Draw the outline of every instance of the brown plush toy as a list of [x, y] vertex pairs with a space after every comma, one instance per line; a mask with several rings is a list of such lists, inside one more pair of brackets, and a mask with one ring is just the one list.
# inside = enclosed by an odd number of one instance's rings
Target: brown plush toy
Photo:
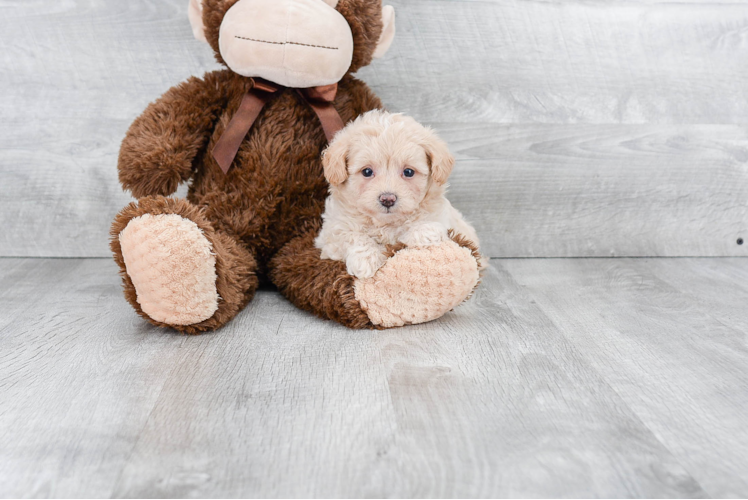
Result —
[[[270, 281], [296, 306], [353, 328], [390, 327], [436, 319], [463, 301], [478, 283], [477, 250], [460, 238], [427, 248], [398, 248], [373, 278], [360, 281], [346, 273], [345, 263], [321, 259], [313, 241], [319, 230], [328, 188], [320, 156], [334, 132], [356, 116], [383, 105], [365, 84], [350, 75], [387, 50], [394, 36], [394, 10], [377, 0], [191, 0], [189, 13], [194, 33], [213, 47], [217, 60], [229, 68], [193, 78], [173, 88], [149, 106], [131, 126], [122, 145], [118, 165], [120, 182], [139, 200], [120, 211], [113, 224], [111, 246], [123, 278], [126, 298], [140, 315], [152, 323], [190, 333], [216, 329], [229, 321], [251, 300], [261, 279]], [[183, 182], [191, 181], [187, 200], [167, 198]]]

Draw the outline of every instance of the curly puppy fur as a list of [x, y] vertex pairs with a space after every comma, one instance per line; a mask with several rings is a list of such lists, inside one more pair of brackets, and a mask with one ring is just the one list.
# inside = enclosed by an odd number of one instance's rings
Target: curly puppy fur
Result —
[[[352, 297], [352, 279], [338, 263], [322, 262], [313, 244], [328, 188], [320, 158], [327, 141], [315, 112], [291, 89], [285, 89], [266, 106], [242, 145], [229, 174], [224, 174], [210, 154], [253, 82], [226, 69], [206, 74], [202, 79], [192, 78], [166, 92], [133, 122], [122, 144], [118, 161], [119, 180], [140, 201], [125, 208], [113, 222], [111, 247], [122, 274], [126, 297], [139, 314], [155, 324], [193, 333], [218, 328], [231, 319], [251, 299], [259, 280], [271, 279], [296, 305], [354, 328], [370, 326], [368, 318]], [[132, 218], [145, 214], [175, 213], [195, 222], [213, 245], [217, 258], [218, 292], [222, 300], [215, 315], [202, 323], [188, 326], [162, 325], [144, 314], [137, 303], [135, 288], [128, 276], [117, 237]], [[355, 44], [350, 72], [341, 81], [334, 105], [345, 123], [382, 104], [366, 85], [349, 74], [370, 63], [382, 29], [382, 6], [380, 0], [340, 0], [337, 9], [351, 25]], [[203, 0], [203, 16], [207, 39], [221, 63], [217, 36], [223, 15], [238, 0]], [[162, 198], [175, 192], [179, 184], [191, 180], [187, 201]]]
[[347, 272], [361, 279], [371, 278], [386, 261], [385, 247], [400, 242], [412, 247], [424, 247], [438, 244], [448, 240], [448, 230], [452, 229], [479, 245], [476, 231], [446, 199], [447, 180], [454, 165], [454, 159], [445, 143], [430, 129], [423, 126], [410, 117], [374, 110], [363, 114], [339, 132], [322, 157], [326, 177], [331, 185], [323, 217], [324, 223], [315, 244], [321, 251], [322, 258], [346, 262]]

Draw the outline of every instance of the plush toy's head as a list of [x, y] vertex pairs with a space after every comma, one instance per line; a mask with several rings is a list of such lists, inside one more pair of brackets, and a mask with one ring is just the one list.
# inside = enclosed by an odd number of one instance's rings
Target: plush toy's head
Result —
[[382, 7], [381, 0], [190, 0], [189, 17], [196, 38], [208, 42], [215, 51], [218, 61], [242, 76], [262, 78], [284, 86], [305, 88], [336, 83], [348, 72], [354, 72], [370, 63], [373, 57], [381, 57], [387, 51], [395, 35], [395, 15], [392, 6]]

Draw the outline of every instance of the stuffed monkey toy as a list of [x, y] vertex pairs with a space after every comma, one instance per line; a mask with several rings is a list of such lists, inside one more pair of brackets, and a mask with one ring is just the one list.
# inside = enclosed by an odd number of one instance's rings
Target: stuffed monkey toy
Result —
[[[438, 318], [468, 297], [479, 281], [477, 251], [471, 243], [457, 236], [435, 247], [392, 249], [390, 258], [374, 277], [361, 281], [347, 274], [344, 262], [323, 260], [314, 245], [328, 189], [320, 156], [334, 133], [362, 113], [382, 107], [380, 100], [352, 74], [386, 52], [395, 34], [394, 9], [378, 0], [191, 0], [188, 12], [195, 36], [208, 43], [226, 69], [190, 79], [170, 89], [133, 122], [122, 144], [118, 164], [120, 182], [138, 201], [124, 208], [113, 221], [111, 247], [122, 275], [126, 299], [150, 323], [194, 334], [222, 327], [249, 303], [261, 281], [271, 282], [296, 306], [352, 328], [383, 328], [423, 322]], [[169, 198], [181, 183], [190, 181], [188, 199]]]

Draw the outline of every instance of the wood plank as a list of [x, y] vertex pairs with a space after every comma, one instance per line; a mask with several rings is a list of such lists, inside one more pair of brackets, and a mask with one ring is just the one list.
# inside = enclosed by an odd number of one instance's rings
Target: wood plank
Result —
[[[491, 198], [480, 200], [473, 191], [457, 192], [468, 180], [455, 175], [455, 196], [488, 240], [487, 253], [492, 256], [743, 255], [731, 242], [745, 229], [745, 167], [748, 156], [744, 129], [669, 124], [746, 124], [748, 98], [738, 84], [748, 76], [748, 46], [741, 34], [748, 20], [747, 2], [588, 2], [401, 0], [392, 2], [398, 8], [399, 35], [390, 55], [360, 73], [390, 108], [454, 130], [463, 145], [468, 132], [489, 141], [473, 148], [495, 156], [497, 146], [514, 149], [512, 137], [489, 123], [610, 124], [659, 124], [664, 128], [606, 130], [609, 137], [591, 138], [596, 127], [568, 129], [569, 144], [563, 145], [566, 129], [539, 128], [536, 135], [545, 147], [572, 147], [572, 156], [584, 155], [596, 164], [602, 155], [618, 159], [585, 174], [581, 164], [569, 173], [559, 169], [559, 180], [572, 194], [549, 196], [549, 184], [533, 191], [540, 165], [522, 177], [538, 151], [515, 163], [505, 163], [507, 186], [483, 183]], [[57, 2], [50, 0], [19, 2], [0, 0], [0, 88], [0, 227], [0, 256], [107, 256], [107, 228], [115, 213], [129, 200], [117, 184], [115, 166], [119, 143], [130, 123], [151, 100], [190, 75], [217, 68], [209, 48], [191, 39], [183, 0], [108, 2], [101, 0]], [[724, 155], [722, 164], [710, 163], [702, 174], [680, 176], [681, 168], [694, 168], [702, 157], [710, 158], [711, 145]], [[490, 204], [496, 191], [518, 193], [509, 206]], [[654, 167], [664, 169], [647, 189], [640, 184]], [[674, 148], [680, 150], [684, 160], [668, 171]], [[606, 229], [623, 217], [621, 236]], [[696, 210], [697, 193], [706, 200], [703, 213]], [[630, 145], [645, 148], [644, 159]], [[549, 145], [544, 133], [558, 139]]]
[[387, 60], [360, 71], [393, 110], [407, 112], [424, 121], [527, 123], [617, 123], [748, 124], [748, 98], [741, 85], [748, 77], [748, 46], [744, 34], [748, 21], [748, 2], [688, 2], [576, 0], [526, 1], [394, 0], [398, 15], [398, 35]]
[[450, 199], [476, 227], [485, 252], [492, 257], [731, 256], [748, 256], [748, 245], [738, 245], [738, 238], [748, 239], [748, 137], [745, 128], [732, 126], [577, 125], [573, 126], [537, 125], [450, 125], [438, 128], [453, 146], [460, 159], [451, 180]]
[[721, 259], [714, 261], [706, 259], [693, 266], [688, 266], [688, 272], [683, 272], [683, 265], [679, 260], [659, 259], [646, 262], [646, 268], [653, 276], [701, 304], [703, 310], [717, 321], [726, 326], [739, 331], [748, 332], [748, 315], [745, 311], [748, 298], [748, 263], [743, 259]]
[[0, 496], [166, 496], [485, 497], [508, 496], [657, 496], [704, 497], [706, 493], [556, 326], [506, 273], [491, 270], [475, 299], [438, 322], [382, 332], [352, 332], [297, 310], [274, 292], [264, 290], [237, 319], [215, 334], [192, 337], [171, 334], [145, 325], [122, 299], [110, 260], [0, 260], [0, 285], [17, 287], [18, 293], [0, 296], [0, 427], [15, 431], [0, 434]]
[[[710, 273], [710, 267], [722, 268], [722, 259], [718, 264], [709, 260], [680, 260], [675, 261], [606, 259], [576, 260], [525, 260], [493, 261], [497, 266], [522, 285], [565, 336], [663, 443], [712, 498], [743, 497], [748, 493], [748, 433], [745, 426], [745, 416], [748, 412], [748, 346], [745, 333], [747, 288], [737, 290], [719, 273]], [[748, 273], [748, 259], [728, 261], [724, 270], [736, 268]], [[707, 299], [709, 292], [718, 295]], [[684, 287], [688, 281], [694, 288]], [[658, 276], [667, 276], [667, 283]]]

